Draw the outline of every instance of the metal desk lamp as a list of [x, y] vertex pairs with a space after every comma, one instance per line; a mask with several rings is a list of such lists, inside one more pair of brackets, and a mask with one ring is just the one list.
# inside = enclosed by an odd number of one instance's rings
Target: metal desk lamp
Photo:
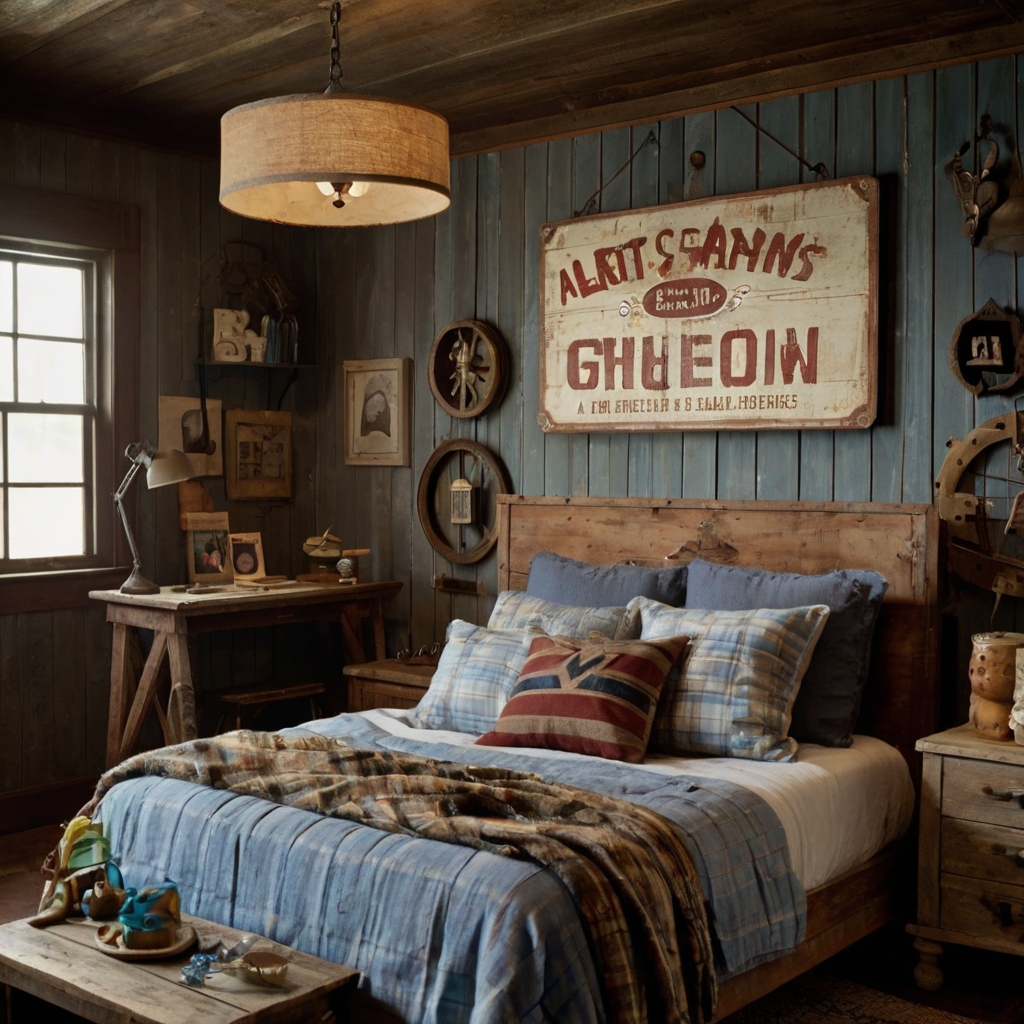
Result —
[[159, 586], [142, 576], [139, 552], [123, 506], [123, 499], [140, 469], [145, 467], [148, 488], [160, 487], [190, 479], [195, 473], [186, 455], [177, 449], [155, 451], [147, 440], [127, 445], [124, 456], [133, 462], [113, 497], [126, 534], [133, 558], [133, 570], [129, 577], [119, 588], [121, 593], [143, 595], [159, 593]]

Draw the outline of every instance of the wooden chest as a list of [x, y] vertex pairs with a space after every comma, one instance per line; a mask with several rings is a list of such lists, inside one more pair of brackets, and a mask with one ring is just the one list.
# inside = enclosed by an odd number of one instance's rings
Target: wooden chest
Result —
[[923, 755], [919, 851], [918, 921], [907, 929], [917, 937], [915, 944], [921, 958], [914, 975], [920, 987], [934, 991], [942, 985], [942, 973], [937, 961], [943, 950], [942, 943], [953, 943], [1024, 955], [1024, 747], [984, 737], [967, 725], [919, 740], [917, 748]]
[[359, 664], [346, 665], [343, 670], [348, 682], [348, 711], [362, 711], [377, 708], [398, 708], [405, 709], [415, 707], [426, 692], [435, 671], [435, 666], [410, 665], [393, 658]]

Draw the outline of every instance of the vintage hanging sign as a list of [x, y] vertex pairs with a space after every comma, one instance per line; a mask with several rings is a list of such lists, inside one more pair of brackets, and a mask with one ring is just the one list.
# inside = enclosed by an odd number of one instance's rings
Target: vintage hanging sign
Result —
[[777, 428], [865, 428], [875, 420], [877, 391], [877, 276], [878, 182], [871, 177], [860, 177], [562, 221], [541, 227], [541, 386], [539, 422], [545, 431], [586, 431]]

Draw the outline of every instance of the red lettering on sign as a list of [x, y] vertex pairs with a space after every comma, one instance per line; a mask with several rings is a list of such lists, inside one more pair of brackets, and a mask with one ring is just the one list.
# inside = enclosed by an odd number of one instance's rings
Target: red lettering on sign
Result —
[[783, 380], [785, 384], [792, 384], [794, 377], [795, 368], [799, 363], [802, 379], [805, 384], [817, 383], [818, 327], [808, 328], [806, 359], [797, 341], [795, 329], [787, 328], [787, 340], [780, 352], [780, 359]]
[[645, 336], [642, 340], [642, 352], [641, 377], [642, 387], [647, 390], [667, 390], [669, 386], [668, 377], [668, 351], [667, 338], [662, 338], [661, 352], [660, 356], [654, 356], [654, 336]]
[[812, 255], [823, 257], [827, 256], [827, 249], [823, 246], [815, 244], [809, 244], [800, 248], [799, 255], [802, 261], [802, 267], [800, 271], [793, 276], [792, 280], [797, 281], [805, 281], [809, 279], [814, 269], [809, 257]]
[[740, 256], [747, 257], [747, 271], [751, 273], [755, 271], [758, 258], [767, 235], [759, 226], [754, 232], [752, 244], [748, 244], [742, 229], [734, 227], [731, 231], [733, 238], [733, 245], [730, 253], [728, 266], [730, 270], [735, 269]]
[[[602, 355], [603, 345], [599, 339], [581, 339], [572, 341], [568, 348], [567, 359], [567, 381], [571, 389], [578, 390], [588, 390], [597, 388], [600, 372], [599, 364], [595, 359], [580, 363], [580, 351], [585, 348], [592, 350], [596, 356]], [[581, 379], [580, 373], [581, 369], [587, 371], [587, 377], [585, 381]]]
[[[628, 279], [624, 256], [621, 247], [597, 248], [594, 253], [598, 279], [606, 289], [610, 285], [617, 285]], [[607, 259], [613, 254], [617, 254], [618, 270], [619, 277]]]
[[568, 295], [575, 297], [579, 296], [566, 270], [562, 269], [560, 274], [561, 303], [564, 307]]
[[764, 381], [765, 385], [770, 385], [774, 384], [775, 374], [775, 332], [772, 328], [766, 331], [766, 340], [764, 366], [765, 370]]
[[785, 238], [782, 232], [777, 232], [773, 237], [766, 254], [762, 271], [768, 275], [772, 272], [777, 256], [779, 261], [778, 272], [778, 277], [786, 277], [804, 237], [803, 233], [798, 234], [786, 245]]
[[[735, 330], [727, 332], [722, 336], [720, 346], [720, 379], [724, 387], [748, 387], [756, 378], [757, 340], [753, 330], [747, 330]], [[745, 364], [742, 374], [734, 376], [732, 368], [732, 345], [734, 340], [745, 340]]]
[[634, 389], [634, 337], [623, 337], [622, 342], [622, 356], [615, 356], [616, 338], [604, 338], [604, 367], [605, 379], [604, 386], [606, 390], [613, 390], [615, 386], [615, 367], [620, 366], [622, 373], [622, 389]]
[[695, 346], [711, 345], [712, 339], [711, 335], [681, 335], [681, 364], [680, 387], [709, 387], [713, 380], [709, 377], [694, 377], [694, 367], [709, 367], [713, 364], [710, 356], [695, 356], [693, 350]]
[[695, 236], [699, 241], [700, 235], [700, 230], [696, 228], [686, 228], [681, 231], [679, 252], [687, 256], [688, 260], [688, 269], [692, 270], [698, 265], [701, 255], [703, 247], [699, 243], [691, 246], [686, 245], [688, 237]]
[[657, 270], [658, 275], [663, 278], [668, 276], [671, 272], [674, 260], [674, 255], [666, 251], [663, 247], [662, 240], [666, 238], [670, 238], [674, 236], [674, 230], [667, 228], [660, 231], [656, 236], [655, 245], [656, 251], [664, 258]]
[[724, 228], [716, 217], [714, 222], [709, 229], [701, 253], [700, 263], [702, 267], [709, 268], [711, 257], [716, 257], [716, 269], [726, 269], [726, 236]]
[[576, 280], [579, 286], [580, 293], [583, 297], [587, 297], [599, 291], [607, 290], [607, 284], [595, 278], [587, 278], [579, 260], [574, 260], [572, 265]]

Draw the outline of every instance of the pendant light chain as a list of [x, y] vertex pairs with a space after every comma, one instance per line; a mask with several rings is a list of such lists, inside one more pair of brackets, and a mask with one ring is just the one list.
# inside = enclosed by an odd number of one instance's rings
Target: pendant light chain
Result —
[[340, 0], [335, 0], [331, 8], [330, 21], [332, 29], [332, 41], [330, 51], [330, 61], [329, 82], [326, 92], [341, 92], [341, 85], [342, 71], [340, 59], [340, 52], [339, 25], [341, 9]]

